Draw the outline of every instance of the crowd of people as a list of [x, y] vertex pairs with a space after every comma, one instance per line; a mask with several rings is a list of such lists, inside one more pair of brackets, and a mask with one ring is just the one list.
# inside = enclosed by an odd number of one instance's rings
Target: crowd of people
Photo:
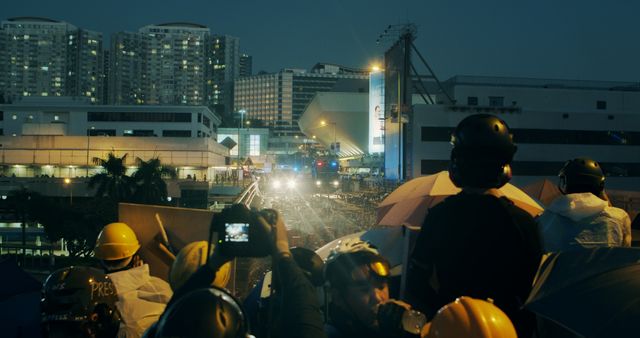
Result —
[[[507, 124], [496, 116], [479, 114], [466, 117], [453, 132], [449, 176], [462, 191], [430, 209], [411, 253], [405, 276], [393, 273], [388, 260], [370, 243], [357, 239], [341, 241], [323, 262], [313, 251], [290, 249], [286, 226], [277, 211], [272, 219], [258, 217], [260, 226], [271, 229], [270, 249], [272, 272], [243, 303], [226, 290], [232, 257], [225, 255], [216, 244], [204, 241], [187, 244], [177, 255], [166, 281], [150, 274], [148, 265], [140, 260], [137, 236], [125, 223], [113, 223], [104, 227], [97, 240], [95, 255], [102, 268], [70, 267], [54, 272], [44, 283], [42, 307], [42, 334], [51, 337], [280, 337], [552, 337], [554, 330], [544, 330], [545, 322], [523, 308], [544, 253], [607, 246], [631, 246], [630, 220], [626, 212], [609, 204], [604, 188], [605, 176], [598, 162], [586, 157], [569, 160], [559, 172], [560, 196], [537, 219], [515, 205], [498, 190], [512, 178], [511, 163], [517, 148]], [[398, 300], [400, 280], [406, 281], [406, 294]]]

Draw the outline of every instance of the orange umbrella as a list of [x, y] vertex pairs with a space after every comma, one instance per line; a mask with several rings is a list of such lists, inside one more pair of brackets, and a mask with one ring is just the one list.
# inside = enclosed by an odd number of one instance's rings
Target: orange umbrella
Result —
[[523, 187], [522, 190], [531, 196], [539, 201], [546, 206], [550, 205], [553, 200], [562, 194], [555, 183], [548, 179], [544, 179], [534, 182]]
[[[416, 178], [407, 182], [396, 189], [380, 203], [377, 209], [377, 225], [398, 226], [404, 224], [415, 226], [421, 226], [428, 211], [428, 209], [439, 203], [449, 196], [459, 193], [461, 190], [452, 183], [446, 170], [432, 175]], [[516, 205], [529, 213], [533, 216], [539, 215], [543, 211], [543, 207], [537, 202], [524, 192], [515, 186], [508, 183], [499, 190]]]

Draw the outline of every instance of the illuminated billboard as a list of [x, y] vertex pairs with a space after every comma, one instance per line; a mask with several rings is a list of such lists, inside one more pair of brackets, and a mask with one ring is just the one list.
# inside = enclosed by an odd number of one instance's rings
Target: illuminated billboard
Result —
[[368, 145], [368, 152], [371, 154], [384, 152], [384, 130], [385, 126], [384, 103], [384, 71], [374, 69], [370, 74], [369, 83], [369, 122]]

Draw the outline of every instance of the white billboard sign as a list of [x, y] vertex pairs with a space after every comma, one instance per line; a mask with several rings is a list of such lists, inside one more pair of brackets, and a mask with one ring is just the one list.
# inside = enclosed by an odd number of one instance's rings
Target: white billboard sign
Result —
[[370, 73], [369, 96], [369, 124], [368, 147], [368, 152], [371, 154], [384, 152], [384, 127], [385, 120], [384, 109], [384, 72], [379, 70], [375, 70]]

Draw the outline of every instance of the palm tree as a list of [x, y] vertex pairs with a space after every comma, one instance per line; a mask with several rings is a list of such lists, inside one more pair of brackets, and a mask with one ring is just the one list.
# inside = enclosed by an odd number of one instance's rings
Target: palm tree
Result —
[[24, 187], [18, 188], [20, 189], [12, 190], [9, 194], [9, 199], [10, 207], [20, 219], [22, 231], [22, 263], [24, 266], [26, 253], [26, 231], [27, 223], [31, 217], [31, 212], [34, 207], [35, 199], [39, 197], [39, 194]]
[[148, 161], [145, 161], [138, 157], [136, 161], [138, 165], [138, 170], [133, 174], [132, 178], [136, 185], [135, 191], [133, 197], [134, 202], [149, 204], [162, 204], [166, 203], [167, 197], [167, 186], [163, 178], [176, 178], [176, 173], [173, 168], [166, 166], [162, 166], [160, 159], [158, 157], [152, 158]]
[[95, 175], [90, 178], [89, 183], [90, 188], [97, 186], [96, 197], [106, 197], [115, 201], [125, 201], [129, 200], [132, 194], [132, 181], [130, 177], [126, 175], [126, 168], [124, 165], [127, 155], [126, 153], [121, 157], [117, 157], [113, 152], [109, 152], [107, 160], [95, 157], [92, 160], [95, 165], [103, 166], [104, 172]]

